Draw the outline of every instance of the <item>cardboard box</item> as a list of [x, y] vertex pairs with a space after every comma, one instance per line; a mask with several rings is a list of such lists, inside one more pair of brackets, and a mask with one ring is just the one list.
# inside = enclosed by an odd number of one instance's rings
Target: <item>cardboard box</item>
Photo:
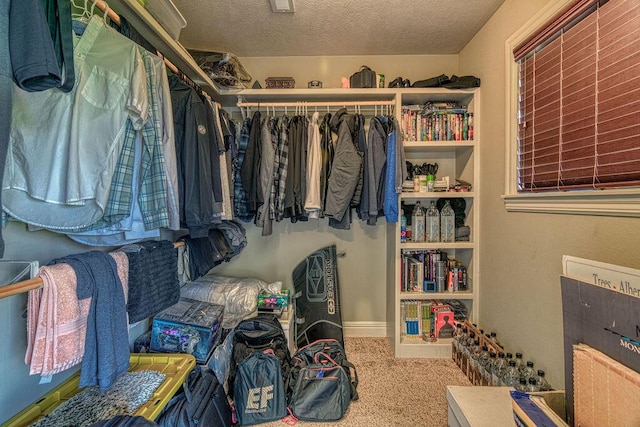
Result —
[[181, 298], [179, 302], [158, 314], [153, 321], [151, 340], [151, 350], [166, 353], [183, 353], [192, 354], [198, 362], [204, 363], [210, 353], [217, 344], [221, 333], [221, 325], [224, 306], [185, 298]]
[[[613, 288], [619, 284], [611, 280], [606, 288], [565, 276], [561, 276], [561, 283], [563, 315], [565, 376], [567, 420], [570, 425], [575, 424], [574, 407], [574, 384], [573, 345], [583, 343], [599, 351], [635, 372], [640, 372], [640, 345], [637, 326], [640, 318], [640, 299], [636, 297]], [[601, 396], [609, 396], [603, 387]], [[624, 281], [619, 286], [627, 286]]]
[[515, 424], [519, 427], [547, 427], [551, 426], [564, 427], [569, 427], [565, 421], [566, 417], [565, 396], [564, 391], [555, 391], [531, 393], [526, 393], [513, 390], [510, 392]]

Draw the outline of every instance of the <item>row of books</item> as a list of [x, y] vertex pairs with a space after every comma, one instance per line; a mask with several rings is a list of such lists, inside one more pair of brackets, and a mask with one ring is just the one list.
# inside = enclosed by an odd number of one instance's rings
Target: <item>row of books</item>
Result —
[[440, 338], [451, 338], [455, 328], [454, 321], [454, 313], [451, 306], [439, 300], [402, 300], [400, 306], [403, 329], [402, 334], [407, 337], [422, 337], [423, 340], [430, 341], [435, 341]]
[[401, 292], [444, 292], [449, 291], [454, 292], [469, 290], [468, 281], [467, 268], [458, 261], [453, 258], [449, 259], [446, 252], [438, 249], [408, 249], [401, 252], [401, 275], [400, 282]]
[[438, 110], [423, 114], [423, 108], [419, 106], [403, 106], [402, 111], [402, 129], [405, 140], [414, 141], [462, 141], [473, 140], [473, 114], [465, 111], [461, 112], [459, 109], [451, 110]]

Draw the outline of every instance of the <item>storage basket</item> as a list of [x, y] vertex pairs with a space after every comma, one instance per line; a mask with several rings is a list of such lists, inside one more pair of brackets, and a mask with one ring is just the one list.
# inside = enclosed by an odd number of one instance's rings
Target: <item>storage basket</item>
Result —
[[[196, 363], [194, 356], [187, 354], [141, 354], [131, 353], [130, 358], [130, 372], [146, 370], [154, 370], [165, 374], [165, 380], [154, 392], [151, 398], [137, 409], [134, 415], [141, 416], [151, 421], [155, 420], [165, 406], [182, 385], [188, 374], [192, 370]], [[2, 427], [25, 427], [33, 424], [53, 411], [58, 406], [72, 397], [80, 391], [78, 387], [81, 372], [78, 372], [53, 389], [44, 396], [7, 421]]]
[[267, 89], [291, 89], [295, 88], [295, 80], [291, 77], [268, 77], [265, 81]]

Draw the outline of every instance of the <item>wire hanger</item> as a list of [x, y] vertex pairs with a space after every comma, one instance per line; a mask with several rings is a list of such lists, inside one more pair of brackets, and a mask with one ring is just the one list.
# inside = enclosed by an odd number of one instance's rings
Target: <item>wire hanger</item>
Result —
[[75, 10], [79, 10], [81, 12], [72, 13], [72, 19], [80, 21], [86, 24], [88, 24], [92, 16], [93, 16], [96, 5], [95, 1], [91, 3], [91, 7], [89, 7], [89, 0], [84, 0], [84, 5], [78, 5], [75, 0], [72, 0], [72, 4]]

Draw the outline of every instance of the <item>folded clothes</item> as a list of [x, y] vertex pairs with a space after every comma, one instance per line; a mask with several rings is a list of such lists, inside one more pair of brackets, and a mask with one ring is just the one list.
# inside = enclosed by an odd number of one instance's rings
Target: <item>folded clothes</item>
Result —
[[468, 226], [460, 226], [462, 227], [457, 227], [455, 231], [455, 236], [456, 240], [462, 240], [459, 238], [466, 237], [469, 241], [468, 237], [470, 236], [470, 227]]

